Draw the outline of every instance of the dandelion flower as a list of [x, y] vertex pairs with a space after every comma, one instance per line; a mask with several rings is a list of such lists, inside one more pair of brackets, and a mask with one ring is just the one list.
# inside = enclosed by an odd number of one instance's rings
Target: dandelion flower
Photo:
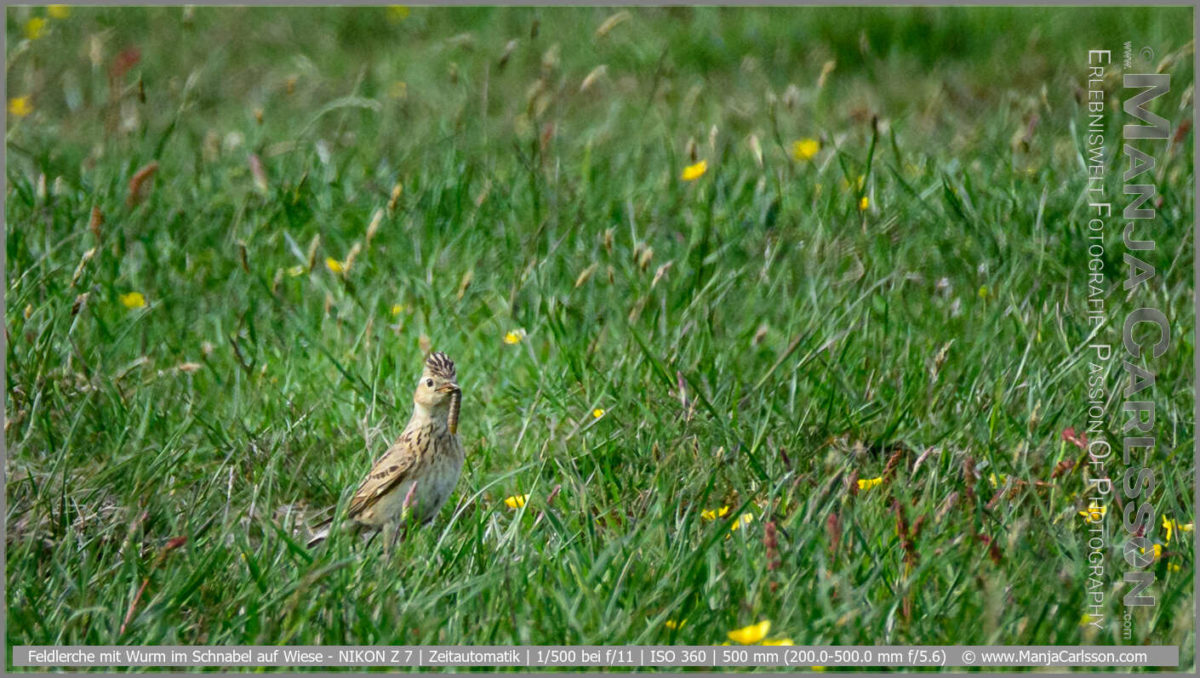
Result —
[[30, 96], [22, 96], [9, 99], [8, 106], [8, 114], [18, 117], [23, 117], [29, 115], [33, 110]]
[[858, 479], [857, 484], [859, 490], [869, 490], [882, 484], [884, 478], [880, 477], [865, 479]]
[[592, 411], [592, 416], [596, 419], [602, 418], [605, 414], [605, 409], [597, 408]]
[[729, 639], [740, 644], [747, 645], [757, 643], [764, 639], [769, 632], [771, 627], [771, 623], [768, 619], [761, 622], [728, 632]]
[[510, 496], [504, 499], [505, 505], [509, 508], [515, 509], [524, 507], [530, 495], [525, 494], [523, 495], [518, 495]]
[[526, 335], [526, 331], [522, 328], [518, 328], [507, 332], [504, 337], [504, 344], [513, 345], [520, 343]]
[[680, 178], [684, 181], [693, 181], [701, 177], [706, 173], [708, 166], [706, 161], [702, 160], [694, 164], [685, 167]]
[[47, 5], [47, 12], [50, 17], [54, 19], [61, 20], [68, 18], [70, 15], [70, 9], [67, 5], [57, 4]]
[[39, 17], [33, 17], [26, 22], [24, 30], [26, 37], [31, 40], [36, 40], [43, 36], [47, 23], [46, 19]]
[[730, 510], [730, 506], [723, 506], [719, 509], [711, 510], [704, 510], [701, 512], [701, 516], [704, 520], [711, 521], [716, 519], [719, 517], [723, 517], [728, 514]]
[[331, 257], [327, 257], [326, 262], [327, 269], [336, 274], [344, 273], [348, 269], [348, 265], [345, 262], [337, 260]]
[[1087, 510], [1079, 512], [1079, 515], [1088, 519], [1088, 522], [1099, 522], [1106, 514], [1107, 506], [1094, 505], [1093, 506], [1089, 506]]
[[682, 628], [686, 623], [686, 619], [677, 621], [672, 619], [671, 620], [667, 620], [664, 624], [666, 628], [673, 630], [677, 630]]
[[119, 299], [124, 306], [131, 309], [143, 308], [146, 304], [145, 298], [143, 294], [137, 291], [120, 295]]
[[810, 160], [817, 155], [821, 148], [819, 140], [811, 138], [802, 138], [792, 143], [791, 151], [792, 157], [797, 161], [805, 161]]

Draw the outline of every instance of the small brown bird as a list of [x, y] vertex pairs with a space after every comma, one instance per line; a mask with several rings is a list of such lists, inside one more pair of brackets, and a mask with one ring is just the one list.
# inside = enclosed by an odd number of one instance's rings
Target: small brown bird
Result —
[[[408, 425], [394, 443], [374, 464], [349, 503], [347, 514], [355, 528], [381, 530], [391, 534], [387, 542], [389, 552], [400, 532], [400, 526], [411, 519], [423, 524], [432, 521], [451, 494], [460, 476], [465, 454], [457, 435], [458, 418], [461, 390], [457, 382], [455, 365], [444, 353], [436, 352], [427, 356], [423, 373], [414, 393], [414, 410]], [[329, 527], [327, 522], [308, 543], [312, 547], [327, 538]]]

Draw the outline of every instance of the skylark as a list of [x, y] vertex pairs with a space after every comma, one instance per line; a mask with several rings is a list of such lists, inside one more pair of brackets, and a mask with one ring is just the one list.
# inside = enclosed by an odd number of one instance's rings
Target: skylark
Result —
[[[456, 380], [455, 364], [444, 353], [434, 352], [425, 360], [423, 373], [414, 393], [414, 410], [408, 425], [393, 444], [373, 465], [348, 505], [347, 516], [356, 528], [382, 530], [386, 536], [391, 533], [388, 545], [389, 552], [400, 532], [401, 524], [408, 525], [410, 520], [423, 524], [432, 521], [452, 492], [460, 475], [466, 455], [456, 433], [461, 392]], [[327, 522], [309, 542], [310, 547], [327, 538], [329, 528]]]

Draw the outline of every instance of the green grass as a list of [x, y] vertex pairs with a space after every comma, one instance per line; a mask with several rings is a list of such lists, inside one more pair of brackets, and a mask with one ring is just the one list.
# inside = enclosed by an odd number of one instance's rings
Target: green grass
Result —
[[[798, 644], [1119, 644], [1121, 512], [1111, 508], [1104, 631], [1084, 629], [1088, 568], [1083, 467], [1052, 478], [1058, 463], [1083, 457], [1061, 432], [1086, 426], [1086, 253], [1080, 106], [1071, 88], [1085, 78], [1086, 49], [1134, 40], [1177, 55], [1170, 95], [1154, 105], [1174, 125], [1192, 117], [1190, 9], [635, 9], [603, 37], [594, 32], [616, 9], [343, 10], [74, 8], [36, 40], [22, 40], [27, 19], [45, 10], [8, 9], [8, 98], [32, 95], [29, 116], [8, 116], [6, 374], [8, 644], [711, 644], [761, 618]], [[458, 362], [467, 466], [449, 506], [391, 560], [346, 536], [307, 551], [298, 519], [341, 502], [407, 420], [424, 336]], [[1193, 522], [1193, 154], [1190, 134], [1159, 159], [1154, 283], [1127, 298], [1118, 219], [1106, 237], [1110, 325], [1101, 336], [1119, 347], [1119, 323], [1136, 304], [1161, 308], [1173, 324], [1171, 352], [1144, 365], [1156, 372], [1155, 541], [1165, 541], [1158, 515]], [[1131, 643], [1180, 644], [1183, 666], [1193, 665], [1193, 551], [1177, 536], [1155, 566], [1157, 606], [1135, 615]], [[152, 160], [160, 166], [140, 205], [126, 204], [130, 176]], [[811, 162], [790, 158], [792, 141], [819, 137], [823, 149]], [[116, 78], [109, 69], [118, 52], [136, 46], [141, 61]], [[697, 182], [679, 180], [691, 150], [710, 167]], [[1109, 439], [1120, 440], [1120, 396], [1112, 397]], [[1103, 375], [1110, 394], [1126, 379], [1116, 360]], [[1122, 158], [1112, 157], [1110, 193], [1118, 197]], [[249, 156], [261, 157], [267, 183], [257, 187]], [[360, 246], [344, 276], [327, 268]], [[778, 528], [777, 556], [763, 542], [769, 521]], [[854, 480], [883, 477], [881, 485], [854, 494]], [[137, 291], [147, 306], [129, 310], [120, 295]], [[607, 72], [581, 93], [581, 81], [602, 63]], [[1118, 66], [1108, 85], [1112, 109], [1120, 96]], [[529, 493], [520, 511], [503, 500]], [[731, 506], [716, 522], [701, 512]]]

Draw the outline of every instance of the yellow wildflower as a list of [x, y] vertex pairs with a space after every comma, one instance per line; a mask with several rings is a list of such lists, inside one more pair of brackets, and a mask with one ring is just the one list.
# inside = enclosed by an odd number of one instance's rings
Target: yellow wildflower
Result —
[[507, 507], [514, 509], [524, 507], [530, 495], [526, 494], [522, 495], [516, 495], [505, 498], [504, 502]]
[[865, 479], [858, 479], [857, 484], [859, 490], [869, 490], [882, 484], [884, 478], [880, 477]]
[[990, 296], [990, 292], [989, 288], [985, 285], [980, 287], [978, 291], [978, 295], [980, 299], [986, 299]]
[[67, 5], [57, 4], [47, 5], [47, 13], [51, 18], [60, 20], [68, 18], [70, 14], [70, 9]]
[[730, 529], [732, 531], [736, 531], [743, 525], [749, 525], [754, 519], [753, 514], [746, 512], [735, 522], [734, 522]]
[[9, 99], [8, 106], [8, 114], [18, 117], [23, 117], [29, 115], [33, 110], [30, 96], [22, 96]]
[[120, 300], [123, 305], [131, 309], [143, 308], [146, 304], [145, 298], [143, 294], [137, 291], [120, 295]]
[[869, 206], [869, 198], [866, 196], [864, 196], [860, 199], [859, 206], [860, 211], [865, 211]]
[[1173, 536], [1174, 531], [1177, 530], [1189, 533], [1193, 531], [1193, 523], [1181, 524], [1175, 520], [1169, 519], [1164, 515], [1162, 518], [1162, 526], [1166, 531], [1166, 536], [1165, 541], [1169, 544]]
[[702, 510], [701, 517], [705, 520], [712, 521], [719, 517], [723, 517], [728, 514], [730, 510], [730, 506], [723, 506], [719, 509], [713, 510]]
[[1087, 510], [1079, 512], [1079, 515], [1086, 518], [1088, 522], [1098, 522], [1106, 515], [1107, 507], [1099, 505], [1091, 505]]
[[349, 267], [347, 263], [342, 261], [337, 260], [331, 257], [327, 257], [326, 262], [327, 267], [332, 273], [341, 274], [347, 271]]
[[592, 411], [592, 415], [595, 419], [599, 419], [605, 415], [605, 409], [597, 408]]
[[680, 178], [684, 181], [693, 181], [699, 178], [705, 174], [708, 166], [706, 161], [702, 160], [694, 164], [685, 167]]
[[664, 624], [668, 629], [675, 630], [681, 629], [686, 623], [686, 619], [677, 621], [672, 619], [671, 620], [667, 620]]
[[757, 643], [764, 639], [769, 632], [771, 627], [771, 623], [768, 619], [761, 622], [728, 632], [728, 637], [732, 641], [745, 645]]
[[792, 143], [791, 151], [792, 157], [798, 161], [804, 161], [809, 160], [816, 156], [820, 149], [820, 142], [812, 138], [803, 138]]
[[26, 37], [31, 40], [37, 40], [44, 34], [47, 22], [43, 17], [33, 17], [26, 22], [24, 30]]
[[393, 316], [397, 316], [405, 311], [405, 306], [401, 304], [394, 304], [391, 308], [391, 312]]
[[1172, 563], [1168, 565], [1168, 569], [1173, 572], [1177, 572], [1181, 571], [1181, 567], [1180, 565], [1175, 563]]
[[513, 345], [520, 343], [526, 335], [526, 331], [522, 328], [518, 328], [507, 332], [504, 337], [504, 341], [506, 344]]
[[781, 638], [783, 639], [765, 640], [761, 642], [762, 646], [794, 646], [793, 640], [789, 638]]

